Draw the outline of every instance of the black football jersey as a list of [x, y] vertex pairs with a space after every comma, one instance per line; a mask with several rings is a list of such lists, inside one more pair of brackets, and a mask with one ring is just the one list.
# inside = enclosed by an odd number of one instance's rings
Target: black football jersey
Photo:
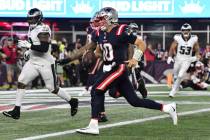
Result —
[[103, 53], [103, 60], [105, 65], [108, 64], [113, 64], [114, 61], [117, 64], [121, 64], [125, 62], [128, 58], [127, 59], [128, 49], [129, 43], [132, 44], [135, 42], [137, 37], [132, 34], [128, 33], [128, 26], [124, 24], [121, 25], [118, 25], [113, 28], [110, 32], [105, 32], [100, 30], [95, 32], [96, 33], [92, 34], [92, 41], [99, 44], [100, 47]]

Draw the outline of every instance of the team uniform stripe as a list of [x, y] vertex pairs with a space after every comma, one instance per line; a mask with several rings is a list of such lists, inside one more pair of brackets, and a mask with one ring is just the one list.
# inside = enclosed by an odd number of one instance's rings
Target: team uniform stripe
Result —
[[99, 29], [96, 30], [96, 35], [99, 36]]
[[89, 74], [95, 74], [95, 73], [100, 61], [100, 59], [98, 58], [95, 65], [93, 69]]
[[114, 72], [103, 81], [96, 89], [103, 90], [109, 85], [116, 79], [123, 74], [123, 72], [125, 69], [125, 65], [123, 64], [121, 64], [119, 69], [118, 70]]
[[123, 30], [126, 25], [127, 24], [124, 24], [120, 25], [120, 26], [117, 31], [116, 35], [121, 35]]

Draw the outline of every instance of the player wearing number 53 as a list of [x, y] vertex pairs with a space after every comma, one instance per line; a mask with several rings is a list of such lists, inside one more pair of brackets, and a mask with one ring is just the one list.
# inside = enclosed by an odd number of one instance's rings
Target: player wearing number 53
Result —
[[[174, 36], [174, 40], [171, 45], [169, 52], [169, 56], [167, 62], [169, 65], [171, 62], [175, 62], [174, 65], [173, 71], [174, 75], [174, 84], [170, 93], [169, 92], [169, 97], [174, 97], [175, 93], [178, 91], [182, 78], [192, 62], [194, 62], [200, 59], [199, 49], [198, 38], [196, 35], [192, 35], [191, 32], [192, 28], [190, 24], [186, 23], [181, 27], [182, 34], [177, 34]], [[174, 60], [173, 58], [174, 56]]]

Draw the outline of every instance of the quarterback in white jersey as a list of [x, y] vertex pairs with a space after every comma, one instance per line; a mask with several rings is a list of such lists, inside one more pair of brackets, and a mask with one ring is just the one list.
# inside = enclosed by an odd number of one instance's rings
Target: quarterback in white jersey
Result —
[[[186, 23], [181, 27], [182, 34], [177, 34], [174, 36], [174, 40], [171, 45], [169, 52], [169, 56], [167, 62], [169, 64], [175, 61], [174, 66], [173, 73], [174, 71], [174, 81], [175, 81], [171, 91], [169, 94], [169, 97], [174, 97], [175, 94], [179, 88], [182, 78], [192, 62], [194, 62], [200, 59], [199, 49], [198, 38], [196, 35], [191, 35], [191, 31], [192, 29], [190, 24]], [[174, 59], [172, 58], [174, 55]], [[194, 57], [193, 55], [194, 52]]]
[[55, 71], [55, 61], [52, 55], [51, 54], [50, 41], [51, 43], [51, 31], [48, 25], [47, 25], [42, 22], [43, 18], [42, 12], [38, 9], [34, 8], [28, 11], [27, 20], [29, 24], [28, 41], [24, 40], [19, 40], [18, 45], [20, 47], [24, 48], [28, 48], [28, 52], [25, 52], [24, 56], [29, 59], [24, 66], [18, 79], [17, 92], [16, 97], [16, 101], [14, 109], [10, 111], [6, 111], [2, 113], [6, 116], [15, 119], [19, 119], [20, 117], [20, 110], [22, 102], [25, 92], [25, 88], [27, 84], [33, 80], [38, 76], [41, 75], [45, 83], [46, 87], [51, 93], [55, 94], [69, 103], [71, 107], [71, 115], [73, 116], [77, 113], [78, 107], [78, 99], [76, 98], [71, 98], [71, 96], [65, 92], [62, 88], [58, 87], [57, 82]]

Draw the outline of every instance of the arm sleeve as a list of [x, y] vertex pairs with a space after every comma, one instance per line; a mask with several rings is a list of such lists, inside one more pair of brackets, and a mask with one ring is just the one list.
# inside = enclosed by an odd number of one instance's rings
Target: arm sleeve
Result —
[[177, 40], [177, 43], [179, 39], [179, 35], [177, 34], [175, 35], [173, 36], [175, 37], [173, 37], [176, 42]]

